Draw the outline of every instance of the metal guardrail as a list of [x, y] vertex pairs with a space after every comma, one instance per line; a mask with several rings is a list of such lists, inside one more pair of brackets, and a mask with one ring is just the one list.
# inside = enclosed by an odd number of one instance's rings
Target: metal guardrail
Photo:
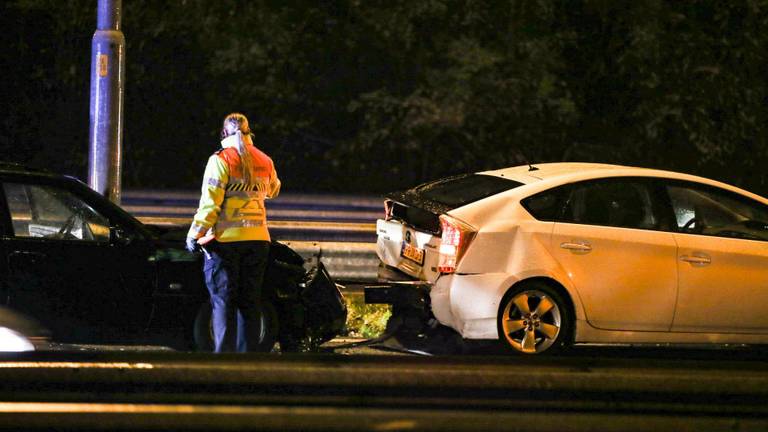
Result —
[[[277, 199], [268, 202], [268, 225], [273, 238], [289, 246], [309, 262], [321, 260], [333, 277], [338, 280], [367, 282], [376, 280], [379, 260], [376, 254], [376, 231], [375, 219], [382, 215], [381, 200], [377, 198], [322, 195], [285, 194]], [[195, 192], [126, 191], [123, 196], [123, 207], [144, 223], [167, 226], [188, 226], [196, 208], [199, 194]]]
[[[383, 201], [380, 197], [333, 195], [319, 195], [284, 193], [276, 198], [267, 201], [267, 208], [270, 219], [276, 221], [317, 221], [370, 223], [383, 215]], [[200, 194], [196, 191], [150, 191], [128, 190], [123, 193], [121, 206], [135, 216], [152, 217], [172, 217], [191, 218], [197, 208]]]
[[321, 260], [332, 276], [337, 280], [352, 281], [375, 281], [377, 278], [379, 259], [376, 254], [376, 247], [375, 243], [327, 242], [287, 241], [283, 243], [292, 248], [309, 262]]

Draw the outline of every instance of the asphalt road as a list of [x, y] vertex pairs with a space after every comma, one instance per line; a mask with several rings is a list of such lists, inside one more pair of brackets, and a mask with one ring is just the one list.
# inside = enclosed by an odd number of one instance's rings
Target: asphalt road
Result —
[[762, 351], [744, 349], [684, 350], [665, 347], [651, 348], [577, 348], [567, 355], [555, 357], [492, 355], [482, 349], [459, 356], [306, 354], [223, 355], [165, 352], [53, 352], [6, 356], [0, 364], [0, 430], [497, 430], [530, 431], [637, 431], [641, 430], [768, 431], [768, 364]]

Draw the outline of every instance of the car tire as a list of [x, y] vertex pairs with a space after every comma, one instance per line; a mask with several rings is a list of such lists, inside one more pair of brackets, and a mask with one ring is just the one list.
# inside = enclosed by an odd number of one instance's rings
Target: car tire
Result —
[[519, 285], [510, 290], [503, 298], [500, 305], [497, 323], [500, 344], [513, 353], [533, 355], [550, 354], [561, 352], [571, 344], [573, 331], [573, 321], [571, 309], [560, 292], [544, 282], [538, 281], [530, 281]]
[[[263, 302], [259, 310], [260, 333], [257, 341], [256, 346], [250, 346], [248, 351], [255, 352], [270, 352], [277, 341], [279, 326], [277, 314], [273, 305], [268, 302]], [[193, 331], [196, 350], [204, 352], [210, 352], [214, 350], [214, 345], [212, 327], [212, 307], [209, 301], [200, 305], [195, 321]]]

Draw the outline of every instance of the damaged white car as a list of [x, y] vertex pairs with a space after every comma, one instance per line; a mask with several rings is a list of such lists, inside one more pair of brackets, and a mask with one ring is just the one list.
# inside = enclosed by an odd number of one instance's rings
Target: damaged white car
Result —
[[717, 181], [680, 173], [602, 164], [555, 163], [523, 166], [452, 177], [427, 183], [406, 191], [387, 195], [385, 219], [377, 220], [377, 253], [385, 268], [429, 285], [428, 304], [437, 322], [456, 330], [464, 339], [498, 339], [514, 352], [533, 354], [555, 352], [574, 343], [713, 343], [768, 344], [768, 199]]

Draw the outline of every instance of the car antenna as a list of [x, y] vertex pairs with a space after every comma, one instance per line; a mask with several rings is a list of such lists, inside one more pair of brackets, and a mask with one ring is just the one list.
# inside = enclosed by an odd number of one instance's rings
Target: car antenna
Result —
[[523, 160], [523, 162], [529, 166], [529, 172], [536, 171], [540, 169], [536, 167], [530, 162], [530, 160], [527, 156], [522, 150], [523, 149], [517, 148], [518, 154], [518, 159], [521, 155]]

